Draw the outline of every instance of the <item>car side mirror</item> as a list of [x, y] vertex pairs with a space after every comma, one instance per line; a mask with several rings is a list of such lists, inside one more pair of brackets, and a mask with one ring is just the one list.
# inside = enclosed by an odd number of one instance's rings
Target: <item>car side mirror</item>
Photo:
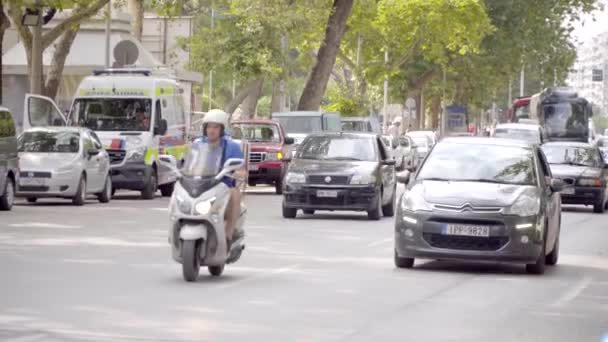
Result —
[[93, 148], [92, 148], [87, 151], [87, 152], [89, 156], [90, 157], [98, 155], [100, 152], [100, 150]]
[[295, 143], [295, 139], [291, 137], [285, 137], [285, 144], [287, 145], [291, 145]]
[[382, 165], [389, 166], [395, 166], [396, 164], [396, 160], [392, 159], [388, 159], [390, 160], [386, 160], [382, 161]]
[[550, 183], [550, 187], [553, 192], [559, 192], [563, 191], [566, 187], [566, 183], [559, 179], [552, 178]]
[[411, 176], [411, 174], [410, 172], [406, 170], [407, 171], [403, 171], [396, 174], [396, 179], [398, 183], [407, 184], [408, 184]]
[[168, 128], [168, 124], [166, 120], [167, 119], [161, 119], [158, 123], [154, 130], [154, 135], [165, 135], [167, 132]]

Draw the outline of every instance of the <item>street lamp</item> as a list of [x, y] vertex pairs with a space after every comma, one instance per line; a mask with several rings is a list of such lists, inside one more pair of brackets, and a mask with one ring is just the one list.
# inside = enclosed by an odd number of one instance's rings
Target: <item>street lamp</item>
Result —
[[22, 25], [25, 26], [33, 26], [33, 27], [37, 26], [41, 24], [41, 18], [40, 11], [37, 9], [30, 9], [28, 8], [22, 18]]
[[32, 42], [30, 86], [30, 92], [34, 94], [42, 94], [42, 81], [43, 61], [42, 54], [43, 50], [42, 45], [42, 25], [46, 24], [52, 19], [56, 12], [56, 8], [51, 8], [42, 16], [40, 8], [41, 4], [41, 0], [36, 0], [34, 4], [38, 7], [32, 8], [27, 8], [22, 18], [21, 22], [23, 26], [32, 27]]

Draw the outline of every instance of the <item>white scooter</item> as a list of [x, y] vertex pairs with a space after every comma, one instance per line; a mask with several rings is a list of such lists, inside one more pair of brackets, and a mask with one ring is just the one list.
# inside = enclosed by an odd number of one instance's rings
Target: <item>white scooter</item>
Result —
[[[245, 164], [244, 159], [228, 159], [221, 170], [216, 166], [209, 162], [209, 149], [204, 145], [192, 151], [183, 168], [179, 171], [175, 157], [165, 155], [160, 156], [161, 164], [176, 172], [177, 178], [169, 206], [169, 211], [171, 226], [168, 239], [171, 246], [173, 259], [182, 265], [183, 276], [186, 281], [194, 281], [198, 278], [200, 266], [207, 266], [211, 276], [220, 276], [223, 272], [225, 265], [236, 262], [240, 257], [245, 247], [243, 234], [228, 246], [225, 233], [225, 215], [230, 195], [230, 188], [221, 181], [225, 177], [235, 178], [231, 175]], [[246, 216], [246, 207], [241, 202], [241, 214], [236, 223], [235, 232], [241, 232]]]

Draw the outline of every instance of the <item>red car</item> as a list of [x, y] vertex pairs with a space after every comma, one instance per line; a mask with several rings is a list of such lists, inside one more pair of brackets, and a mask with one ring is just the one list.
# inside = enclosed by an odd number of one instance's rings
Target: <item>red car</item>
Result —
[[277, 194], [282, 194], [282, 181], [285, 174], [286, 164], [282, 162], [282, 157], [291, 152], [288, 146], [294, 143], [294, 139], [286, 136], [286, 134], [280, 123], [272, 120], [262, 119], [246, 119], [244, 120], [233, 121], [231, 129], [233, 138], [247, 141], [249, 145], [249, 163], [248, 161], [249, 174], [248, 178], [249, 186], [254, 186], [258, 184], [265, 184], [274, 185]]

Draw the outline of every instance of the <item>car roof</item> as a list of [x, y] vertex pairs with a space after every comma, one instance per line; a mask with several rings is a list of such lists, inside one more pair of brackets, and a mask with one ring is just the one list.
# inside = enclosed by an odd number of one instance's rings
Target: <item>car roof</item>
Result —
[[438, 143], [441, 144], [458, 144], [469, 145], [473, 144], [478, 145], [488, 145], [497, 146], [512, 147], [531, 148], [536, 144], [522, 140], [488, 137], [446, 137]]
[[30, 128], [24, 131], [25, 132], [70, 132], [81, 133], [85, 131], [89, 131], [89, 129], [87, 128], [82, 127], [62, 126], [49, 126], [47, 127], [36, 127]]
[[528, 130], [537, 131], [540, 126], [540, 125], [532, 123], [509, 123], [505, 124], [500, 124], [496, 126], [496, 129], [500, 128], [504, 128], [509, 129], [509, 128], [516, 129]]
[[303, 116], [318, 116], [324, 114], [336, 114], [338, 113], [331, 112], [311, 111], [293, 111], [291, 112], [275, 112], [271, 114], [272, 117], [276, 116], [285, 117], [294, 116], [292, 117]]
[[551, 141], [553, 142], [548, 142], [542, 145], [557, 146], [561, 146], [580, 147], [593, 148], [597, 146], [584, 142], [568, 141]]
[[371, 132], [319, 132], [317, 133], [313, 133], [308, 135], [308, 137], [320, 137], [327, 136], [336, 137], [340, 136], [353, 137], [376, 137], [379, 135], [378, 134]]
[[279, 122], [269, 119], [238, 119], [240, 120], [235, 120], [230, 123], [234, 124], [268, 124], [279, 125]]

